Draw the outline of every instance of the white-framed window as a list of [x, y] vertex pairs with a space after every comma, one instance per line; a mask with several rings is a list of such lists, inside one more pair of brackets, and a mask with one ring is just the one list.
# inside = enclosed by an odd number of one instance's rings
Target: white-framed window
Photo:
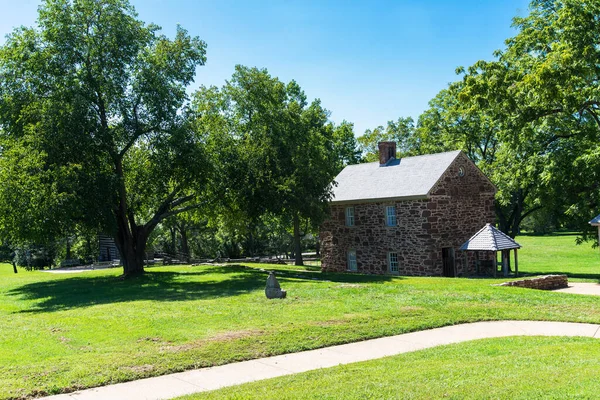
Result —
[[357, 271], [357, 265], [356, 252], [355, 250], [352, 250], [348, 251], [348, 270], [353, 271]]
[[394, 252], [389, 252], [388, 255], [388, 265], [390, 273], [398, 273], [399, 271], [399, 267], [398, 254]]
[[346, 226], [354, 226], [355, 224], [354, 207], [346, 207], [345, 212], [345, 216]]
[[396, 212], [396, 207], [394, 206], [387, 206], [386, 209], [386, 225], [389, 226], [395, 226], [397, 225]]

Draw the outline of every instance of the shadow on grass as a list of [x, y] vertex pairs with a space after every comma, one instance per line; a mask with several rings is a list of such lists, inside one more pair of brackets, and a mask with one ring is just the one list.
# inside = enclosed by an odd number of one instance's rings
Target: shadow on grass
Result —
[[[268, 271], [237, 265], [229, 266], [210, 266], [198, 270], [194, 269], [177, 271], [161, 271], [150, 269], [142, 276], [126, 280], [118, 280], [115, 276], [103, 277], [74, 276], [31, 283], [10, 290], [7, 294], [29, 300], [40, 300], [33, 308], [20, 311], [22, 313], [34, 313], [49, 312], [95, 305], [143, 300], [162, 301], [181, 301], [236, 296], [264, 289]], [[323, 274], [315, 272], [292, 271], [278, 270], [274, 268], [277, 277], [282, 284], [294, 280], [344, 282], [384, 282], [392, 277], [342, 274]], [[192, 278], [212, 274], [223, 276], [211, 281], [209, 277], [202, 280]]]

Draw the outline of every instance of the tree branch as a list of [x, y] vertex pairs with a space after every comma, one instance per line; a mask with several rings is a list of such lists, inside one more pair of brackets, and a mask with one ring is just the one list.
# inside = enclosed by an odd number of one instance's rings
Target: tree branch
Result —
[[157, 126], [153, 126], [147, 128], [143, 130], [137, 131], [125, 146], [119, 153], [118, 156], [121, 158], [126, 154], [128, 150], [132, 147], [139, 138], [145, 134], [149, 133], [153, 131], [156, 131], [160, 128]]
[[523, 214], [522, 215], [520, 219], [520, 221], [524, 220], [527, 216], [538, 210], [543, 208], [543, 206], [541, 205], [534, 207]]
[[163, 220], [172, 216], [174, 216], [182, 213], [187, 211], [199, 208], [205, 204], [203, 203], [199, 203], [191, 205], [188, 206], [173, 210], [165, 214], [163, 214], [161, 219], [159, 220]]
[[185, 196], [175, 199], [176, 194], [180, 191], [180, 187], [176, 187], [167, 197], [159, 207], [154, 215], [145, 225], [146, 228], [154, 228], [158, 223], [166, 218], [165, 215], [170, 213], [172, 209], [192, 200], [196, 196], [192, 195]]
[[599, 128], [600, 126], [600, 119], [596, 113], [595, 110], [589, 107], [588, 107], [584, 110], [587, 110], [590, 115], [591, 113], [591, 115], [595, 121]]

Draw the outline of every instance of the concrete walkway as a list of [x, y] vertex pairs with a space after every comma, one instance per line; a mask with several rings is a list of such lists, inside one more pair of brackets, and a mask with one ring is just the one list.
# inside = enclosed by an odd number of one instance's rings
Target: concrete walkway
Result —
[[600, 284], [594, 283], [569, 282], [569, 287], [561, 289], [554, 290], [554, 292], [569, 293], [575, 294], [590, 295], [600, 296]]
[[265, 358], [241, 362], [134, 381], [44, 398], [55, 400], [131, 400], [168, 399], [188, 394], [212, 390], [244, 383], [314, 370], [405, 353], [437, 346], [479, 339], [512, 336], [579, 336], [600, 338], [600, 325], [579, 323], [532, 321], [495, 321], [493, 322], [481, 322], [451, 326], [370, 340], [320, 349]]

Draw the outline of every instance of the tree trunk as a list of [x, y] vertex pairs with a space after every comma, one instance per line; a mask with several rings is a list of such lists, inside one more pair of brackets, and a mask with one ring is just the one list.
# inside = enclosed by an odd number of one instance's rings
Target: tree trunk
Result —
[[254, 247], [253, 226], [249, 226], [248, 229], [248, 234], [246, 244], [246, 249], [247, 255], [251, 256], [249, 257], [254, 257], [255, 255]]
[[171, 238], [171, 252], [173, 257], [177, 257], [177, 237], [176, 232], [177, 234], [176, 228], [172, 227], [170, 227], [169, 230], [170, 230]]
[[12, 262], [13, 270], [16, 275], [18, 272], [16, 264], [13, 260]]
[[181, 242], [181, 254], [182, 252], [186, 262], [190, 263], [190, 256], [188, 240], [187, 232], [186, 227], [183, 223], [177, 227], [179, 228], [178, 229], [180, 234]]
[[151, 229], [147, 230], [144, 226], [137, 226], [133, 214], [129, 212], [123, 174], [122, 160], [118, 158], [115, 162], [115, 172], [120, 179], [119, 186], [119, 203], [114, 212], [117, 228], [116, 234], [114, 238], [115, 242], [120, 254], [121, 262], [123, 266], [123, 278], [140, 275], [144, 273], [144, 259], [146, 243]]
[[298, 214], [295, 214], [293, 219], [294, 239], [295, 266], [304, 266], [303, 262], [301, 246], [300, 223]]
[[144, 272], [144, 260], [147, 237], [143, 232], [136, 232], [133, 236], [118, 234], [116, 235], [115, 242], [119, 251], [123, 268], [123, 275], [125, 278], [143, 274]]
[[144, 226], [136, 226], [130, 227], [129, 223], [127, 218], [117, 213], [117, 233], [114, 239], [119, 252], [123, 269], [123, 278], [144, 274], [144, 263], [146, 244], [148, 236], [148, 232]]
[[71, 246], [70, 239], [68, 236], [66, 239], [66, 259], [69, 260], [72, 258], [71, 250]]

